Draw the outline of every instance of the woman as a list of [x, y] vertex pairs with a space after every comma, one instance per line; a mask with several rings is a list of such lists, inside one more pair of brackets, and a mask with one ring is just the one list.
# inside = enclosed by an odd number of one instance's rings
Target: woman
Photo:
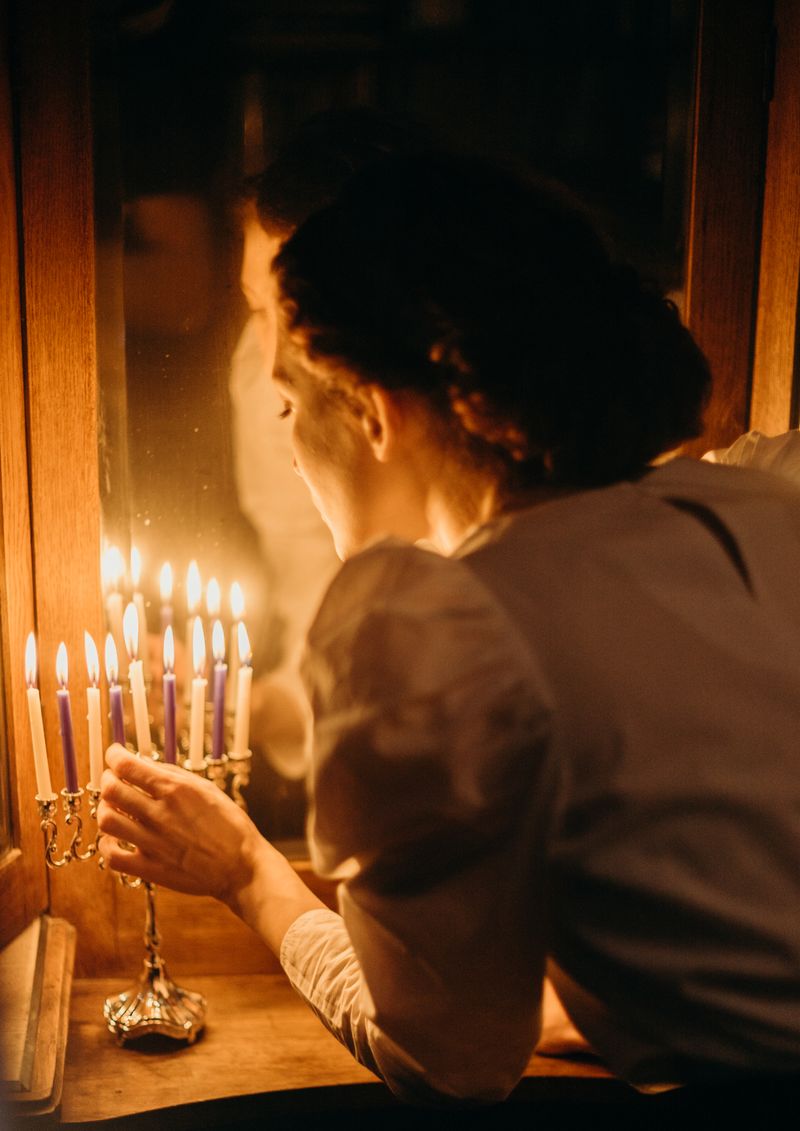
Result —
[[[571, 1018], [611, 1066], [639, 1086], [800, 1067], [800, 889], [800, 511], [796, 492], [767, 476], [678, 459], [653, 468], [655, 459], [698, 432], [709, 380], [706, 363], [672, 308], [615, 265], [585, 219], [550, 190], [478, 161], [432, 158], [388, 161], [359, 175], [337, 203], [311, 219], [286, 243], [274, 266], [286, 324], [276, 379], [291, 420], [294, 460], [345, 561], [310, 632], [304, 671], [315, 717], [310, 844], [316, 869], [341, 878], [341, 917], [323, 908], [283, 859], [212, 785], [111, 748], [98, 818], [110, 866], [186, 891], [210, 893], [225, 901], [273, 947], [295, 986], [339, 1039], [405, 1098], [496, 1100], [514, 1087], [537, 1040], [546, 961]], [[202, 821], [202, 844], [189, 831]]]

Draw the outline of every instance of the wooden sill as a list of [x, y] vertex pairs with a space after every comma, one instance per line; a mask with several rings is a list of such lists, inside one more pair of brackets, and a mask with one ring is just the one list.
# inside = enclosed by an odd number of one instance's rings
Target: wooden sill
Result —
[[0, 954], [0, 1000], [2, 1004], [3, 1022], [0, 1042], [3, 1096], [11, 1113], [29, 1115], [53, 1112], [60, 1100], [64, 1067], [75, 944], [75, 929], [64, 920], [44, 916], [36, 920]]
[[[71, 1019], [60, 1118], [61, 1125], [84, 1126], [103, 1120], [121, 1120], [120, 1127], [142, 1126], [168, 1129], [220, 1126], [236, 1121], [292, 1113], [397, 1107], [388, 1090], [369, 1071], [357, 1064], [325, 1029], [281, 974], [183, 976], [177, 966], [169, 971], [185, 988], [203, 993], [209, 1004], [206, 1032], [190, 1047], [153, 1036], [120, 1048], [106, 1030], [102, 1012], [104, 998], [125, 989], [119, 978], [79, 979], [73, 984]], [[570, 1088], [602, 1086], [630, 1091], [597, 1063], [532, 1057], [526, 1076]], [[216, 1110], [217, 1122], [207, 1122]]]

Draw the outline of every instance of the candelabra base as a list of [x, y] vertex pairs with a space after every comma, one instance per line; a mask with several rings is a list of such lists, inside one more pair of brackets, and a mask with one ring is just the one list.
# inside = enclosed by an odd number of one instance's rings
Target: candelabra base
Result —
[[108, 997], [104, 1004], [104, 1016], [109, 1030], [121, 1045], [150, 1033], [158, 1034], [192, 1044], [205, 1025], [206, 1000], [202, 995], [180, 988], [169, 977], [164, 964], [160, 959], [155, 962], [145, 960], [143, 973], [138, 983], [115, 997]]

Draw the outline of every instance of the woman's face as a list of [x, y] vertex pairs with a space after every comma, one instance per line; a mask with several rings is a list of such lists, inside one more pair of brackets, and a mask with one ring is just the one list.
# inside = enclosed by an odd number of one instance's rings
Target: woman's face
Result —
[[293, 349], [280, 350], [273, 375], [292, 433], [292, 445], [295, 469], [307, 485], [315, 505], [332, 534], [338, 556], [344, 560], [360, 549], [373, 538], [388, 531], [382, 529], [378, 516], [381, 502], [381, 465], [376, 463], [354, 404], [322, 378], [308, 371]]

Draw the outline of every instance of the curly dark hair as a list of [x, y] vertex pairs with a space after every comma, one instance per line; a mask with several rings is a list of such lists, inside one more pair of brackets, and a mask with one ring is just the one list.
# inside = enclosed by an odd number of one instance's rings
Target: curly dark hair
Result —
[[659, 454], [700, 433], [702, 412], [711, 386], [708, 364], [671, 303], [643, 284], [632, 268], [615, 263], [584, 212], [558, 187], [475, 158], [430, 154], [423, 157], [389, 157], [359, 172], [335, 204], [311, 217], [286, 244], [275, 264], [290, 335], [313, 360], [356, 380], [424, 394], [448, 422], [471, 436], [472, 452], [501, 462], [508, 485], [597, 485], [635, 477]]

